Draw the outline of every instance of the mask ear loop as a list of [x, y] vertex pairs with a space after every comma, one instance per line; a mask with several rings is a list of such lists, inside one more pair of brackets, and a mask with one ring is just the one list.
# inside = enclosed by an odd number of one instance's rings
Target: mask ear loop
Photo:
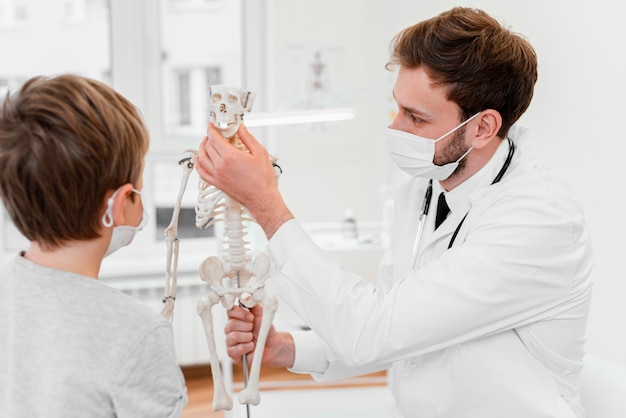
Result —
[[108, 228], [113, 226], [114, 222], [112, 211], [112, 208], [114, 201], [115, 196], [119, 193], [119, 187], [107, 201], [107, 208], [103, 216], [102, 217], [102, 222], [104, 226]]
[[473, 147], [471, 147], [456, 161], [457, 163], [464, 159], [473, 149]]
[[440, 141], [459, 129], [464, 126], [472, 120], [482, 112], [477, 112], [472, 116], [464, 121], [456, 127], [452, 129], [435, 140], [434, 141], [435, 143]]

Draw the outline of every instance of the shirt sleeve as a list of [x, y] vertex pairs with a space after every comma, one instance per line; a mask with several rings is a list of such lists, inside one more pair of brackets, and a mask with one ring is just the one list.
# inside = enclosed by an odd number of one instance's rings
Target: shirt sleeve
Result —
[[111, 389], [114, 407], [118, 418], [133, 418], [137, 417], [166, 418], [179, 417], [187, 401], [187, 394], [184, 377], [176, 359], [171, 326], [167, 324], [157, 326], [143, 338], [139, 340], [120, 367]]
[[577, 207], [560, 207], [564, 201], [534, 191], [524, 198], [524, 206], [515, 198], [499, 200], [492, 205], [473, 208], [464, 225], [469, 231], [464, 241], [420, 269], [395, 282], [392, 288], [384, 290], [343, 269], [334, 259], [315, 244], [296, 221], [292, 220], [281, 227], [269, 243], [268, 250], [281, 269], [276, 291], [347, 366], [383, 364], [445, 348], [457, 344], [541, 320], [549, 320], [574, 305], [587, 300], [588, 288], [585, 283], [576, 283], [576, 277], [587, 277], [589, 250]]
[[322, 374], [328, 367], [328, 360], [324, 350], [323, 343], [316, 334], [310, 331], [296, 331], [291, 333], [295, 346], [295, 358], [293, 367], [289, 369], [293, 373], [311, 373]]
[[356, 367], [346, 365], [317, 334], [311, 331], [299, 331], [291, 333], [295, 344], [295, 357], [294, 366], [288, 370], [294, 373], [305, 374], [310, 374], [313, 379], [319, 382], [331, 381], [375, 372], [388, 369], [390, 365], [384, 364], [378, 364]]
[[[310, 374], [317, 381], [329, 381], [356, 376], [388, 369], [390, 364], [378, 363], [361, 366], [348, 365], [341, 358], [319, 335], [312, 331], [291, 332], [295, 346], [295, 355], [294, 366], [289, 370], [295, 373], [303, 373]], [[268, 245], [268, 251], [280, 269], [282, 268], [292, 255], [292, 250], [297, 247], [297, 243], [304, 244], [312, 241], [296, 220], [290, 220], [278, 230]]]

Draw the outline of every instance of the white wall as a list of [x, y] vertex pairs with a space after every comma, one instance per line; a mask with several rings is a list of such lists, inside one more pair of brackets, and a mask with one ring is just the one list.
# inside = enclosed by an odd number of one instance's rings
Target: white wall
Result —
[[[319, 107], [318, 103], [331, 107], [353, 107], [356, 111], [355, 120], [314, 126], [306, 125], [274, 128], [275, 137], [270, 150], [276, 152], [284, 172], [280, 180], [281, 189], [297, 217], [306, 222], [329, 222], [341, 220], [347, 207], [354, 209], [356, 217], [362, 221], [380, 220], [382, 209], [380, 190], [385, 160], [380, 157], [385, 155], [384, 127], [390, 122], [388, 110], [393, 78], [384, 68], [387, 50], [377, 47], [381, 35], [372, 29], [372, 24], [377, 21], [382, 3], [365, 6], [362, 0], [322, 1], [296, 0], [269, 0], [270, 14], [268, 45], [271, 87], [269, 91], [272, 95], [269, 105], [272, 110], [290, 109], [303, 106]], [[327, 93], [315, 96], [309, 91], [312, 80], [311, 66], [316, 51], [320, 51], [325, 67], [323, 80]]]
[[623, 324], [626, 319], [626, 268], [621, 258], [626, 222], [622, 214], [626, 199], [621, 180], [626, 152], [625, 128], [620, 125], [626, 116], [626, 32], [622, 23], [619, 2], [612, 0], [585, 2], [578, 0], [528, 0], [521, 2], [496, 0], [456, 1], [451, 0], [423, 1], [397, 0], [367, 1], [367, 11], [364, 2], [355, 0], [336, 1], [274, 0], [276, 36], [281, 36], [275, 42], [278, 80], [284, 83], [289, 77], [284, 45], [309, 43], [344, 48], [343, 76], [344, 89], [362, 95], [354, 102], [358, 112], [356, 120], [325, 135], [291, 130], [278, 132], [277, 149], [287, 170], [280, 183], [287, 200], [298, 217], [306, 221], [338, 219], [344, 207], [354, 206], [357, 217], [379, 220], [381, 207], [379, 190], [385, 165], [384, 128], [388, 122], [389, 95], [393, 81], [383, 67], [387, 57], [389, 40], [401, 29], [457, 5], [480, 7], [514, 30], [527, 36], [536, 49], [539, 60], [539, 78], [533, 103], [521, 122], [539, 135], [535, 146], [543, 162], [567, 180], [586, 213], [596, 249], [596, 282], [588, 335], [588, 351], [626, 364], [626, 331]]

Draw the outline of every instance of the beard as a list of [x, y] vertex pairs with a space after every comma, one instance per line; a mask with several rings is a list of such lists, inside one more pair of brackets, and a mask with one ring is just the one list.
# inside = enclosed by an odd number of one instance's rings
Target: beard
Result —
[[[471, 147], [466, 145], [464, 140], [465, 130], [465, 126], [463, 126], [453, 134], [451, 139], [439, 155], [435, 155], [433, 162], [437, 165], [442, 165], [454, 162], [460, 159]], [[459, 163], [458, 167], [450, 177], [451, 177], [459, 173], [464, 169], [466, 160], [464, 157]]]

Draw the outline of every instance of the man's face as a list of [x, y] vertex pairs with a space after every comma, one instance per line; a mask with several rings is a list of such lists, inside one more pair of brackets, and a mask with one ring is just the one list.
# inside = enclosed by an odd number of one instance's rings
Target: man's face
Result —
[[[389, 127], [393, 129], [405, 131], [426, 138], [437, 139], [457, 126], [462, 122], [460, 109], [457, 104], [447, 99], [445, 86], [434, 83], [422, 67], [410, 68], [401, 67], [398, 73], [393, 92], [394, 98], [398, 107], [398, 113]], [[462, 127], [454, 133], [435, 144], [435, 152], [434, 163], [440, 165], [458, 160], [470, 147], [464, 143], [465, 127]]]

